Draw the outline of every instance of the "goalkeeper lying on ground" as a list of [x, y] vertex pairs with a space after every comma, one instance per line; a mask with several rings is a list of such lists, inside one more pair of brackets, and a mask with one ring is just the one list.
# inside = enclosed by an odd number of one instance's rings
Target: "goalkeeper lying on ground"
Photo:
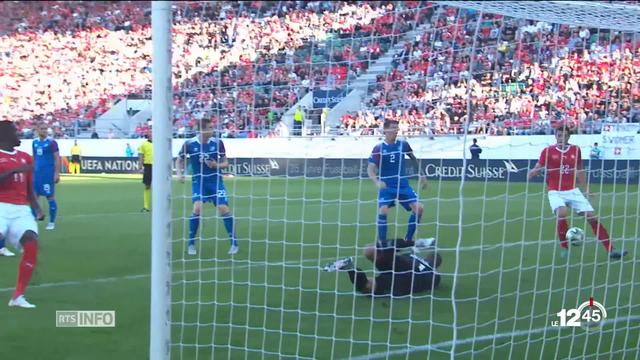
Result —
[[352, 257], [338, 260], [325, 266], [323, 270], [328, 272], [339, 271], [346, 271], [357, 292], [378, 296], [383, 295], [404, 296], [431, 290], [437, 287], [440, 281], [440, 276], [435, 269], [440, 266], [442, 259], [440, 255], [432, 252], [423, 258], [415, 251], [411, 253], [402, 253], [401, 249], [408, 249], [433, 248], [435, 239], [420, 239], [415, 242], [397, 239], [384, 248], [377, 248], [375, 244], [369, 245], [365, 250], [365, 256], [374, 263], [379, 275], [372, 280], [368, 279], [366, 273], [359, 268], [354, 268]]

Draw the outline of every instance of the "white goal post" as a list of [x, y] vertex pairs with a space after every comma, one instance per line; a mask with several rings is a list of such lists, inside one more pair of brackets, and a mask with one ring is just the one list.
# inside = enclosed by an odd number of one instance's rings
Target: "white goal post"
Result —
[[172, 14], [171, 1], [152, 1], [152, 65], [153, 77], [152, 98], [153, 142], [154, 164], [152, 171], [152, 210], [151, 273], [150, 330], [150, 359], [170, 359], [171, 329], [171, 261], [172, 213], [172, 125], [172, 69], [171, 61], [172, 57], [171, 44]]

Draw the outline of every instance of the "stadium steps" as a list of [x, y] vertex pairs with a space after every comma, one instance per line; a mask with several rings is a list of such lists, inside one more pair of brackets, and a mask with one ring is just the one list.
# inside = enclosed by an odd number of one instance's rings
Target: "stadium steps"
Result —
[[[145, 99], [129, 98], [125, 100], [117, 102], [106, 112], [98, 117], [95, 122], [95, 130], [101, 138], [109, 137], [111, 130], [115, 136], [122, 137], [128, 137], [134, 132], [136, 125], [146, 123], [151, 119], [151, 99]], [[127, 111], [130, 109], [133, 111], [131, 114]]]
[[[347, 83], [346, 88], [347, 95], [353, 93], [353, 96], [348, 96], [340, 103], [335, 106], [329, 113], [327, 123], [332, 129], [339, 125], [340, 117], [346, 112], [356, 111], [360, 110], [360, 104], [364, 103], [369, 100], [368, 87], [376, 83], [376, 76], [388, 73], [392, 66], [393, 57], [397, 52], [401, 51], [405, 42], [424, 32], [429, 28], [430, 24], [425, 23], [406, 33], [384, 54], [369, 66], [366, 72], [365, 72], [355, 79]], [[293, 118], [296, 108], [300, 106], [307, 111], [304, 128], [308, 128], [311, 124], [311, 119], [309, 110], [313, 109], [312, 94], [311, 90], [295, 104], [285, 111], [281, 118], [284, 124], [291, 129], [293, 125]], [[361, 101], [354, 101], [354, 98], [359, 98]]]
[[334, 129], [340, 126], [340, 119], [344, 114], [356, 112], [362, 110], [362, 105], [368, 103], [370, 96], [368, 91], [370, 86], [375, 85], [377, 76], [388, 74], [392, 67], [392, 63], [394, 55], [402, 50], [404, 43], [411, 41], [418, 35], [424, 32], [429, 28], [430, 24], [423, 24], [406, 33], [383, 55], [368, 68], [368, 70], [353, 81], [347, 84], [347, 96], [339, 103], [330, 110], [327, 119], [327, 124], [329, 128]]
[[357, 78], [352, 83], [348, 85], [348, 90], [359, 90], [367, 94], [365, 100], [368, 100], [368, 89], [370, 85], [375, 84], [377, 76], [386, 74], [391, 70], [393, 58], [395, 54], [401, 51], [405, 42], [409, 41], [425, 31], [429, 28], [430, 24], [422, 24], [415, 29], [408, 32], [382, 56], [370, 66], [368, 70]]

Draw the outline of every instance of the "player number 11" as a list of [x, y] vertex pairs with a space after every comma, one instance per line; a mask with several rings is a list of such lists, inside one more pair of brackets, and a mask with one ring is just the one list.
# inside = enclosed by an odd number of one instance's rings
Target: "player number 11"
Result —
[[14, 182], [24, 182], [24, 173], [14, 173]]

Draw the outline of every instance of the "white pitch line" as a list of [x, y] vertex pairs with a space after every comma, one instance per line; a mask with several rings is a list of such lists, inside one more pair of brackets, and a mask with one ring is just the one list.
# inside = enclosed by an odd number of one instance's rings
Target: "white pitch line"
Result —
[[[336, 258], [330, 258], [322, 259], [306, 259], [301, 261], [275, 262], [271, 263], [262, 261], [249, 263], [249, 264], [201, 268], [174, 272], [172, 275], [179, 275], [189, 273], [195, 273], [203, 271], [221, 270], [242, 269], [263, 266], [281, 266], [302, 265], [305, 263], [318, 261], [322, 262], [331, 260]], [[41, 288], [46, 288], [72, 286], [86, 285], [88, 284], [113, 282], [127, 280], [133, 280], [149, 278], [151, 274], [138, 274], [136, 275], [130, 275], [92, 279], [74, 281], [52, 282], [53, 283], [36, 284], [28, 286], [28, 289]], [[12, 291], [16, 288], [14, 287], [9, 287], [5, 288], [0, 288], [0, 293]]]
[[144, 215], [148, 216], [148, 214], [147, 213], [143, 213], [138, 211], [139, 212], [130, 212], [108, 213], [89, 213], [83, 214], [57, 215], [58, 220], [59, 219], [66, 219], [96, 217], [120, 216], [140, 215]]
[[[89, 218], [98, 217], [121, 216], [141, 215], [146, 216], [150, 215], [147, 213], [138, 212], [122, 212], [100, 213], [73, 214], [66, 215], [64, 214], [58, 214], [57, 217], [58, 220], [62, 219]], [[268, 205], [264, 206], [260, 205], [261, 206], [253, 206], [260, 208], [260, 207], [267, 208], [277, 208], [279, 209], [293, 206], [289, 205]], [[323, 206], [323, 203], [308, 203], [303, 205], [306, 207], [314, 207]], [[332, 200], [331, 203], [335, 203], [340, 200]], [[187, 219], [189, 216], [183, 216], [182, 219]], [[275, 221], [281, 219], [271, 219]], [[353, 201], [354, 204], [357, 201]], [[216, 217], [215, 215], [212, 217]]]
[[[434, 344], [409, 347], [405, 349], [396, 350], [385, 352], [381, 352], [349, 358], [351, 360], [361, 360], [387, 358], [387, 357], [397, 355], [404, 355], [419, 351], [436, 350], [439, 348], [448, 348], [454, 345], [454, 341], [446, 341]], [[552, 331], [558, 331], [562, 328], [557, 327], [547, 326], [528, 330], [523, 330], [486, 335], [471, 338], [467, 338], [455, 341], [455, 346], [471, 344], [471, 343], [511, 337], [523, 336], [540, 333], [551, 330]], [[626, 317], [621, 317], [605, 320], [602, 322], [602, 326], [623, 322], [640, 321], [640, 316], [630, 316]]]
[[[137, 279], [146, 278], [150, 276], [149, 274], [140, 274], [138, 275], [130, 275], [119, 277], [111, 277], [94, 279], [75, 281], [70, 281], [58, 282], [39, 284], [29, 285], [26, 289], [41, 288], [49, 288], [56, 287], [73, 286], [84, 285], [92, 283], [103, 283], [119, 281], [124, 280], [132, 280]], [[9, 287], [7, 288], [0, 288], [0, 293], [5, 292], [11, 291], [15, 289], [15, 287]]]

